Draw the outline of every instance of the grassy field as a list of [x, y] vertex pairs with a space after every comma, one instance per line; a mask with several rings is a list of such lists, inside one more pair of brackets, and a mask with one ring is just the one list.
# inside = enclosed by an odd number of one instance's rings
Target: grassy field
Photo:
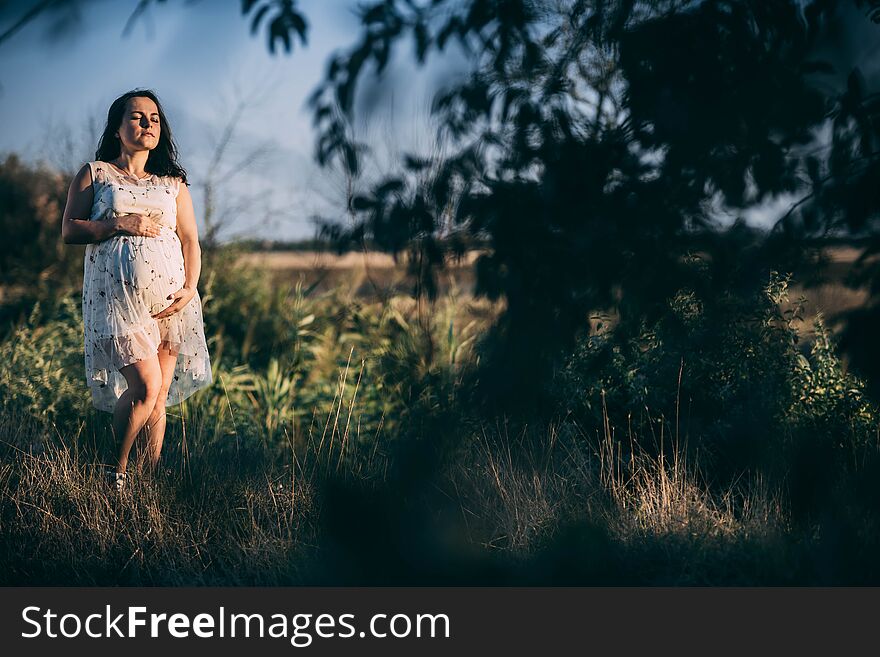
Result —
[[[812, 572], [809, 562], [818, 546], [799, 546], [779, 501], [756, 480], [718, 496], [709, 493], [684, 458], [668, 462], [637, 452], [623, 463], [610, 433], [599, 440], [566, 422], [512, 436], [508, 426], [459, 427], [464, 439], [454, 459], [425, 468], [422, 459], [396, 456], [409, 473], [388, 472], [388, 454], [377, 457], [384, 464], [339, 465], [347, 447], [319, 443], [333, 428], [321, 427], [281, 458], [258, 445], [231, 435], [225, 443], [209, 439], [218, 429], [207, 416], [193, 415], [172, 421], [164, 469], [155, 477], [134, 477], [132, 488], [120, 495], [110, 494], [100, 476], [98, 444], [80, 435], [47, 440], [27, 418], [6, 415], [1, 429], [16, 447], [6, 453], [1, 473], [4, 584], [52, 585], [509, 584], [604, 584], [695, 585], [820, 583], [827, 574]], [[405, 500], [389, 496], [405, 493]]]
[[[316, 284], [320, 291], [343, 285], [358, 297], [373, 298], [390, 294], [408, 294], [411, 290], [411, 284], [407, 282], [407, 257], [404, 253], [396, 263], [390, 254], [374, 252], [350, 252], [340, 255], [331, 253], [292, 251], [270, 251], [243, 254], [238, 261], [242, 264], [264, 268], [272, 273], [274, 280], [280, 283], [302, 280], [305, 286]], [[459, 262], [450, 263], [438, 280], [438, 288], [441, 295], [452, 292], [465, 296], [471, 296], [475, 280], [472, 267], [479, 254], [471, 251]]]
[[[99, 472], [113, 450], [107, 415], [91, 409], [82, 379], [82, 329], [76, 292], [39, 308], [4, 340], [0, 379], [0, 496], [0, 583], [51, 585], [506, 584], [717, 585], [863, 584], [880, 582], [880, 486], [876, 412], [828, 349], [806, 354], [806, 368], [777, 373], [766, 365], [775, 348], [763, 332], [734, 334], [745, 346], [729, 355], [706, 346], [707, 372], [671, 369], [653, 357], [634, 361], [646, 379], [628, 383], [634, 364], [614, 361], [599, 372], [588, 358], [561, 390], [558, 414], [522, 419], [486, 415], [465, 394], [479, 361], [479, 342], [504, 305], [472, 298], [472, 273], [465, 263], [447, 270], [435, 305], [408, 298], [403, 266], [380, 254], [335, 256], [299, 252], [206, 258], [201, 287], [216, 383], [181, 406], [170, 408], [162, 467], [155, 477], [135, 474], [131, 488], [119, 496], [108, 491]], [[694, 448], [701, 441], [721, 455], [746, 434], [759, 435], [762, 457], [733, 477], [722, 478], [712, 452]], [[861, 301], [835, 282], [805, 291], [812, 308], [831, 314]], [[795, 392], [763, 415], [764, 384]], [[723, 413], [696, 406], [704, 389], [723, 400]], [[779, 332], [813, 330], [798, 323]], [[632, 397], [642, 386], [655, 397]]]
[[[376, 252], [351, 252], [341, 255], [330, 253], [295, 251], [269, 251], [244, 253], [238, 260], [241, 264], [264, 268], [272, 274], [273, 280], [280, 284], [302, 281], [305, 286], [316, 285], [320, 291], [343, 285], [358, 297], [374, 298], [378, 295], [410, 293], [411, 285], [407, 280], [407, 263], [405, 253], [397, 263], [390, 255]], [[825, 280], [819, 284], [806, 285], [795, 281], [790, 290], [791, 301], [785, 307], [789, 309], [797, 298], [804, 296], [804, 319], [796, 325], [806, 335], [811, 336], [813, 319], [818, 313], [831, 318], [863, 305], [867, 299], [867, 291], [851, 289], [843, 282], [861, 253], [860, 249], [849, 247], [832, 247], [824, 252], [827, 264], [824, 270]], [[471, 297], [475, 281], [473, 265], [479, 254], [472, 251], [459, 262], [451, 263], [438, 279], [440, 295], [452, 292], [464, 299]]]

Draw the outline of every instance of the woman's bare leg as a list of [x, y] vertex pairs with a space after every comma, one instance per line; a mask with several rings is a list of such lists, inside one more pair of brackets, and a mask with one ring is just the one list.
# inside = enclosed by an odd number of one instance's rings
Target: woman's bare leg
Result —
[[153, 409], [146, 423], [145, 428], [151, 468], [155, 470], [158, 464], [165, 435], [166, 423], [166, 402], [177, 359], [178, 353], [162, 345], [158, 351], [158, 359], [161, 371], [161, 386]]
[[158, 358], [154, 357], [123, 366], [120, 371], [126, 379], [128, 387], [122, 394], [115, 405], [113, 413], [113, 428], [116, 438], [120, 442], [117, 466], [117, 472], [125, 472], [128, 464], [129, 453], [136, 437], [144, 426], [156, 402], [161, 386], [161, 370]]

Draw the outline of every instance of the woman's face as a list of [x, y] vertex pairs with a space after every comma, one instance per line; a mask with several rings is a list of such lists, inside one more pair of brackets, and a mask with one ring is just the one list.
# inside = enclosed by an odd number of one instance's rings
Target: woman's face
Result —
[[117, 133], [124, 151], [132, 152], [153, 149], [158, 145], [161, 129], [158, 108], [155, 102], [146, 97], [133, 97], [127, 100], [126, 110], [123, 114], [122, 120]]

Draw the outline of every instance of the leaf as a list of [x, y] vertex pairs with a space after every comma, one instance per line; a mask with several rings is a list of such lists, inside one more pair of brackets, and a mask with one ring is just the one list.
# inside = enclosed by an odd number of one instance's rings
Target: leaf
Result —
[[292, 46], [290, 36], [283, 21], [283, 17], [280, 15], [272, 21], [270, 30], [269, 41], [270, 50], [273, 55], [275, 52], [275, 41], [280, 39], [283, 43], [285, 48], [285, 52], [289, 54]]
[[348, 143], [344, 143], [342, 146], [344, 157], [345, 166], [352, 175], [357, 175], [359, 169], [359, 165], [356, 150], [352, 144]]
[[382, 22], [385, 18], [386, 12], [386, 2], [379, 2], [370, 7], [364, 8], [361, 18], [362, 23], [366, 25]]
[[374, 54], [376, 62], [376, 70], [377, 74], [381, 74], [386, 66], [388, 62], [391, 51], [391, 45], [390, 40], [384, 39], [379, 47]]
[[352, 198], [351, 204], [352, 208], [358, 211], [363, 211], [371, 209], [376, 206], [376, 201], [370, 198], [363, 196], [359, 195]]
[[264, 5], [257, 11], [252, 21], [251, 26], [251, 35], [256, 34], [259, 24], [269, 9], [269, 5]]
[[430, 43], [430, 41], [426, 26], [422, 21], [418, 21], [415, 26], [413, 32], [415, 40], [416, 56], [418, 63], [420, 64], [424, 63], [426, 54]]
[[404, 157], [404, 167], [411, 171], [420, 171], [430, 166], [430, 161], [407, 153]]
[[299, 35], [304, 46], [307, 42], [307, 33], [308, 27], [307, 23], [302, 15], [293, 11], [290, 15], [289, 20], [293, 27]]
[[384, 183], [377, 187], [375, 192], [376, 196], [385, 196], [394, 192], [401, 192], [404, 188], [404, 184], [402, 180], [394, 178], [386, 181]]
[[321, 123], [324, 119], [328, 118], [332, 113], [332, 108], [327, 105], [321, 105], [315, 112], [313, 116], [313, 125], [316, 126]]
[[336, 96], [338, 104], [346, 116], [350, 116], [351, 112], [352, 98], [352, 92], [354, 79], [350, 75], [345, 81], [336, 86]]

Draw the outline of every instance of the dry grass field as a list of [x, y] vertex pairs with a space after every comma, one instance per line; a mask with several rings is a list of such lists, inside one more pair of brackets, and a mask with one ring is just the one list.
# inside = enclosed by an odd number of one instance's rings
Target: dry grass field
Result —
[[[351, 252], [340, 255], [325, 252], [303, 251], [269, 251], [244, 253], [238, 261], [269, 270], [278, 283], [301, 281], [307, 286], [317, 283], [316, 290], [321, 291], [347, 282], [354, 296], [374, 297], [392, 293], [407, 293], [412, 285], [407, 278], [408, 256], [402, 253], [397, 263], [389, 254], [374, 252]], [[838, 314], [863, 305], [867, 299], [867, 291], [851, 289], [843, 282], [862, 251], [852, 247], [832, 247], [825, 252], [826, 266], [823, 271], [828, 280], [817, 285], [806, 285], [795, 278], [789, 294], [792, 304], [801, 296], [805, 298], [804, 321], [796, 325], [807, 335], [811, 334], [814, 317], [819, 313], [831, 321]], [[438, 282], [440, 295], [453, 290], [462, 298], [472, 296], [475, 279], [473, 268], [479, 252], [470, 252], [458, 262], [450, 263], [440, 275]]]
[[[206, 254], [205, 285], [216, 384], [169, 414], [162, 469], [153, 477], [135, 471], [129, 490], [116, 497], [100, 475], [116, 445], [106, 417], [90, 408], [82, 384], [82, 329], [76, 292], [19, 326], [0, 346], [11, 356], [0, 363], [0, 553], [2, 585], [613, 585], [856, 585], [880, 583], [878, 412], [831, 352], [807, 353], [806, 367], [791, 369], [778, 334], [753, 331], [748, 321], [726, 333], [738, 349], [728, 350], [697, 329], [701, 358], [683, 369], [689, 343], [663, 342], [674, 356], [634, 350], [605, 363], [584, 350], [553, 383], [554, 413], [512, 417], [492, 413], [469, 401], [467, 386], [477, 343], [505, 304], [473, 297], [475, 253], [441, 272], [436, 303], [411, 299], [407, 263], [379, 254], [292, 252], [250, 252], [234, 256], [255, 267], [237, 269]], [[829, 252], [828, 280], [812, 288], [794, 279], [790, 304], [803, 294], [807, 301], [801, 331], [807, 338], [816, 311], [832, 316], [864, 302], [865, 296], [842, 285], [858, 253], [839, 248]]]
[[[411, 291], [412, 283], [407, 280], [408, 254], [401, 254], [397, 262], [388, 254], [376, 252], [350, 252], [340, 255], [332, 253], [308, 251], [270, 251], [245, 253], [240, 257], [239, 262], [268, 269], [277, 282], [294, 282], [301, 279], [306, 287], [317, 283], [316, 290], [324, 291], [345, 282], [355, 296], [374, 298], [396, 293], [406, 293]], [[446, 271], [441, 274], [438, 281], [438, 289], [440, 296], [452, 290], [463, 296], [471, 296], [474, 282], [473, 265], [480, 253], [474, 251], [467, 254], [461, 261], [448, 264]]]

